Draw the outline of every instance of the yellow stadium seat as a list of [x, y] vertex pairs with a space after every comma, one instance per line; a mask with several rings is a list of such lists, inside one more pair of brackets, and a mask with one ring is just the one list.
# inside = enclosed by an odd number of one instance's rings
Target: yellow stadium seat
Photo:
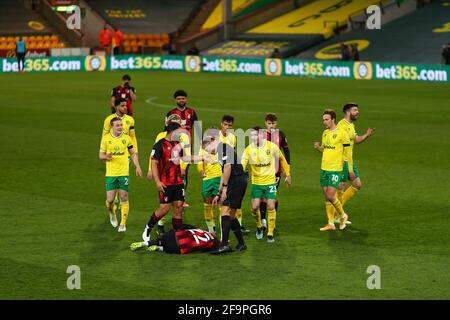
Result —
[[5, 39], [9, 42], [10, 42], [14, 41], [14, 37], [10, 36], [9, 36]]
[[43, 35], [43, 40], [46, 41], [52, 40], [51, 39], [49, 35], [45, 35], [44, 37]]
[[39, 35], [37, 37], [36, 35], [36, 40], [39, 41], [43, 41], [43, 36]]
[[14, 42], [16, 42], [20, 40], [20, 37], [19, 36], [15, 36], [14, 38]]
[[136, 37], [140, 40], [145, 40], [147, 36], [144, 34], [140, 34]]
[[130, 34], [129, 37], [130, 40], [136, 40], [137, 38], [138, 37], [134, 34]]
[[50, 39], [53, 41], [58, 41], [59, 39], [60, 38], [56, 35], [51, 35]]
[[23, 36], [22, 39], [23, 41], [27, 42], [29, 39], [29, 37], [27, 36]]
[[50, 46], [50, 48], [58, 48], [58, 46], [59, 42], [57, 41], [51, 41]]
[[27, 49], [36, 49], [36, 42], [34, 41], [29, 41], [31, 42], [27, 43]]
[[0, 42], [6, 42], [6, 37], [2, 36], [1, 38], [0, 36]]
[[61, 42], [61, 43], [58, 44], [58, 48], [65, 48], [65, 44]]
[[130, 47], [132, 48], [131, 51], [132, 52], [137, 53], [139, 51], [139, 47], [135, 46], [132, 46], [134, 47]]
[[131, 51], [131, 47], [129, 46], [124, 46], [124, 52], [126, 53], [130, 53]]
[[6, 46], [7, 48], [6, 43], [6, 42], [0, 42], [0, 50], [6, 50]]
[[31, 41], [37, 41], [36, 36], [30, 36], [29, 39]]
[[130, 42], [130, 46], [137, 46], [137, 40], [136, 39], [132, 39]]
[[8, 43], [6, 47], [7, 50], [11, 50], [15, 49], [16, 45], [13, 43]]
[[51, 41], [48, 40], [43, 42], [43, 47], [47, 49], [49, 49], [51, 46]]
[[36, 45], [36, 49], [43, 49], [44, 47], [44, 42], [42, 41], [38, 41]]

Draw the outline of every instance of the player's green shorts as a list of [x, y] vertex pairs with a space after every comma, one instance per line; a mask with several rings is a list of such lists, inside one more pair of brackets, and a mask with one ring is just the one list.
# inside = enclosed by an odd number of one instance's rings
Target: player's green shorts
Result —
[[203, 180], [202, 185], [202, 196], [204, 199], [216, 196], [218, 194], [220, 186], [220, 182], [221, 178], [220, 177], [216, 177], [211, 179]]
[[109, 177], [105, 177], [106, 183], [106, 191], [110, 191], [114, 190], [119, 189], [126, 191], [128, 191], [129, 180], [129, 176], [107, 176]]
[[320, 175], [320, 183], [321, 187], [326, 187], [330, 186], [336, 188], [336, 189], [339, 187], [339, 183], [342, 178], [342, 171], [329, 171], [321, 170]]
[[276, 199], [277, 191], [277, 187], [276, 182], [275, 184], [265, 185], [266, 186], [252, 184], [251, 193], [251, 199], [264, 199], [262, 198], [271, 199]]
[[[346, 161], [345, 160], [344, 164], [342, 177], [341, 182], [345, 182], [349, 181], [349, 175], [348, 166], [348, 162]], [[355, 163], [353, 163], [353, 171], [355, 175], [356, 178], [359, 177], [359, 171]]]

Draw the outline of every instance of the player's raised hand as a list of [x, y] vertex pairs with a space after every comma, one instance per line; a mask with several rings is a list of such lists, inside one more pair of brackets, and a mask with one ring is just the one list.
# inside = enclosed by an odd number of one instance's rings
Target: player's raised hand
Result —
[[157, 189], [162, 192], [165, 192], [166, 185], [163, 182], [159, 181], [155, 184], [157, 185]]
[[289, 187], [292, 185], [292, 181], [291, 176], [286, 176], [285, 181], [286, 185]]
[[143, 173], [141, 167], [139, 166], [137, 167], [136, 168], [136, 176], [139, 176], [141, 178], [143, 177]]
[[152, 171], [148, 171], [147, 174], [147, 179], [148, 181], [152, 181], [153, 180], [153, 176]]
[[369, 137], [375, 132], [375, 128], [373, 128], [369, 127], [366, 132], [366, 136]]

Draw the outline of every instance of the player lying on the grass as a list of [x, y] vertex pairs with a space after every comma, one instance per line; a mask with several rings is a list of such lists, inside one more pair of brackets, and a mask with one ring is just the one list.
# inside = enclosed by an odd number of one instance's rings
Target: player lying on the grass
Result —
[[[185, 130], [181, 130], [175, 138], [180, 143], [186, 155], [190, 155], [191, 150], [189, 133]], [[176, 123], [181, 124], [181, 117], [176, 114], [171, 114], [166, 118], [165, 123], [165, 127], [167, 127], [169, 123]], [[158, 222], [158, 227], [157, 231], [160, 235], [164, 233], [164, 225], [166, 217], [162, 217]], [[150, 182], [153, 178], [152, 167], [152, 159], [150, 156], [149, 163], [149, 169], [147, 174], [147, 178]], [[159, 141], [163, 139], [167, 136], [167, 131], [163, 131], [158, 134], [154, 142], [155, 144]], [[186, 169], [188, 164], [186, 162], [180, 161], [181, 174], [184, 177]]]
[[106, 205], [108, 209], [110, 217], [110, 221], [113, 227], [117, 227], [117, 219], [114, 207], [114, 200], [119, 189], [121, 204], [121, 220], [118, 232], [126, 232], [126, 223], [129, 211], [128, 193], [129, 181], [129, 165], [128, 156], [130, 153], [132, 161], [136, 168], [136, 175], [142, 178], [142, 171], [139, 163], [138, 156], [133, 147], [131, 138], [123, 133], [122, 119], [114, 118], [110, 121], [112, 131], [108, 134], [102, 137], [99, 154], [99, 159], [106, 164]]
[[322, 153], [322, 159], [320, 177], [320, 184], [323, 189], [323, 193], [326, 201], [325, 205], [328, 219], [328, 224], [321, 228], [320, 231], [326, 231], [335, 230], [334, 219], [334, 209], [338, 212], [340, 220], [339, 230], [345, 229], [348, 216], [344, 211], [342, 204], [337, 197], [336, 194], [342, 174], [345, 153], [349, 166], [349, 177], [354, 180], [352, 151], [350, 143], [350, 139], [346, 131], [337, 127], [335, 122], [336, 120], [336, 112], [331, 109], [326, 109], [322, 116], [325, 129], [322, 135], [322, 140], [321, 145], [318, 141], [314, 143], [314, 148]]
[[[138, 150], [137, 137], [135, 131], [135, 121], [133, 117], [127, 114], [128, 105], [127, 100], [122, 98], [114, 99], [115, 113], [110, 115], [104, 120], [103, 129], [103, 135], [108, 135], [111, 131], [111, 127], [110, 123], [113, 118], [118, 118], [122, 120], [123, 133], [130, 136], [132, 141], [133, 148], [138, 155]], [[114, 202], [114, 209], [117, 213], [121, 210], [120, 205], [120, 200], [119, 193], [116, 193], [116, 198]]]
[[152, 175], [159, 193], [159, 197], [160, 205], [153, 213], [147, 224], [145, 225], [142, 237], [144, 241], [149, 241], [152, 228], [156, 225], [159, 220], [166, 215], [172, 206], [174, 211], [172, 221], [172, 225], [174, 229], [178, 229], [182, 224], [183, 207], [182, 205], [185, 193], [180, 164], [180, 159], [186, 162], [199, 161], [203, 161], [212, 162], [211, 158], [207, 156], [203, 156], [185, 155], [182, 147], [175, 137], [177, 134], [177, 130], [181, 128], [180, 124], [172, 122], [167, 125], [167, 134], [164, 139], [159, 140], [153, 147], [151, 156], [152, 160]]
[[[290, 152], [286, 136], [283, 131], [277, 129], [278, 121], [276, 114], [272, 113], [268, 113], [265, 117], [266, 136], [266, 140], [267, 140], [275, 144], [283, 153], [288, 164], [290, 169]], [[261, 218], [263, 229], [267, 228], [266, 214], [267, 212], [267, 199], [263, 198], [261, 202], [260, 208]], [[277, 165], [278, 169], [276, 172], [276, 180], [277, 192], [278, 194], [282, 173], [283, 173], [282, 166]], [[277, 199], [275, 203], [275, 209], [278, 211], [279, 200]]]
[[257, 228], [256, 235], [256, 239], [262, 239], [263, 235], [263, 231], [260, 212], [260, 203], [263, 198], [267, 199], [268, 223], [267, 242], [274, 242], [274, 231], [276, 220], [276, 210], [275, 206], [277, 193], [276, 174], [278, 162], [280, 162], [285, 172], [286, 176], [285, 182], [289, 187], [291, 184], [291, 179], [290, 170], [285, 158], [279, 148], [273, 143], [265, 139], [265, 130], [259, 127], [255, 127], [251, 129], [250, 143], [245, 150], [242, 159], [242, 165], [244, 170], [249, 163], [251, 170], [251, 179], [252, 183], [251, 192], [251, 199], [252, 213], [255, 219]]
[[219, 191], [213, 200], [212, 205], [218, 205], [220, 202], [221, 220], [221, 243], [219, 249], [211, 253], [219, 254], [233, 251], [229, 245], [229, 234], [232, 229], [238, 241], [236, 248], [237, 251], [241, 251], [246, 250], [246, 247], [241, 229], [241, 225], [235, 215], [237, 209], [241, 208], [243, 199], [247, 185], [247, 179], [240, 160], [235, 151], [230, 145], [221, 143], [218, 134], [213, 136], [207, 136], [203, 141], [203, 146], [207, 153], [216, 153], [218, 161], [222, 168], [222, 175], [221, 177]]
[[135, 242], [130, 245], [130, 249], [133, 251], [140, 249], [145, 249], [148, 251], [161, 251], [167, 253], [186, 254], [196, 252], [205, 252], [217, 250], [220, 245], [220, 241], [215, 238], [214, 234], [203, 230], [194, 226], [183, 224], [176, 230], [172, 229], [165, 233], [160, 235], [156, 240], [152, 240], [141, 242]]
[[[343, 107], [344, 118], [338, 122], [337, 127], [343, 129], [348, 133], [350, 140], [350, 146], [353, 154], [353, 148], [354, 144], [358, 144], [363, 142], [371, 136], [376, 129], [369, 127], [364, 135], [360, 136], [356, 133], [355, 125], [354, 122], [358, 120], [359, 114], [358, 105], [355, 103], [346, 103]], [[338, 188], [337, 195], [338, 199], [340, 200], [343, 206], [360, 190], [362, 185], [358, 169], [354, 161], [353, 164], [354, 179], [350, 179], [348, 164], [348, 160], [344, 154], [344, 159], [343, 176]], [[352, 222], [347, 221], [347, 225]], [[349, 180], [351, 184], [349, 187]], [[334, 214], [337, 214], [336, 210]]]

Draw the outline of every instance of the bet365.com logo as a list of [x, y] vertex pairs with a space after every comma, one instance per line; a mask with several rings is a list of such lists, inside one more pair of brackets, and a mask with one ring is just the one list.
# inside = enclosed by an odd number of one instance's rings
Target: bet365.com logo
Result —
[[280, 59], [267, 59], [266, 58], [264, 67], [266, 76], [267, 75], [274, 76], [280, 76], [282, 72], [282, 64]]
[[85, 67], [86, 71], [104, 71], [106, 68], [106, 59], [104, 56], [100, 56], [90, 55], [91, 56], [86, 56], [85, 61]]
[[372, 72], [373, 74], [372, 68], [372, 64], [369, 62], [355, 62], [354, 65], [353, 70], [355, 79], [368, 80], [372, 79]]

